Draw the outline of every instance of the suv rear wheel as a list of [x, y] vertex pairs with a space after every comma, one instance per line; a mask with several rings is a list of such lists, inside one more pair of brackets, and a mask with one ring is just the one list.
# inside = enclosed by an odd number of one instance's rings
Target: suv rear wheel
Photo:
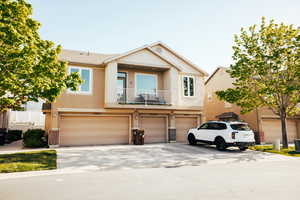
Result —
[[226, 143], [224, 139], [220, 137], [218, 137], [217, 139], [216, 137], [215, 143], [217, 150], [222, 151], [226, 149], [227, 148]]
[[196, 145], [197, 142], [194, 135], [193, 134], [189, 134], [188, 137], [188, 141], [190, 145]]

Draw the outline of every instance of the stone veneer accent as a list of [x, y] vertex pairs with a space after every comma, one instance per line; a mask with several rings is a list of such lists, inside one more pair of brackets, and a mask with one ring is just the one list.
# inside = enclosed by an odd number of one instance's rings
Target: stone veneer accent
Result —
[[167, 142], [176, 142], [176, 128], [169, 128], [168, 131], [168, 135], [169, 141]]
[[49, 131], [48, 140], [48, 144], [51, 145], [59, 145], [59, 130], [51, 130]]

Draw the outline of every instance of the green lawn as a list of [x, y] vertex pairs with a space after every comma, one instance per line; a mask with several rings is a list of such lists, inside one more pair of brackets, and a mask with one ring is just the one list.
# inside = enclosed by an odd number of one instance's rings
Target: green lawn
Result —
[[300, 154], [299, 153], [295, 153], [295, 149], [294, 147], [290, 147], [287, 149], [282, 149], [282, 147], [280, 151], [278, 151], [274, 150], [272, 145], [260, 145], [251, 147], [248, 148], [253, 150], [266, 152], [279, 154], [283, 155], [296, 157], [300, 157]]
[[57, 159], [57, 155], [55, 150], [44, 150], [42, 151], [35, 151], [18, 153], [8, 154], [0, 154], [0, 173], [21, 172], [26, 171], [47, 170], [56, 169], [57, 165], [56, 161]]

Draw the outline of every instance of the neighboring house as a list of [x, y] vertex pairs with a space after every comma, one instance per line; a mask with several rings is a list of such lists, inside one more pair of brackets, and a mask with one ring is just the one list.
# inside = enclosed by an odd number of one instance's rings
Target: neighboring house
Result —
[[207, 73], [177, 53], [161, 42], [146, 45], [122, 54], [102, 54], [67, 50], [63, 50], [60, 56], [60, 60], [68, 62], [68, 72], [79, 72], [84, 82], [77, 91], [66, 90], [52, 104], [44, 105], [43, 111], [46, 116], [45, 127], [49, 134], [49, 144], [54, 145], [68, 146], [79, 145], [120, 144], [132, 144], [132, 131], [144, 129], [145, 133], [145, 143], [170, 142], [170, 141], [185, 142], [187, 130], [200, 124], [203, 119], [204, 89], [204, 83]]
[[23, 111], [8, 111], [8, 129], [14, 129], [21, 130], [24, 132], [29, 129], [35, 129], [39, 128], [44, 129], [45, 120], [45, 116], [41, 110], [42, 106], [42, 102], [29, 102], [24, 106], [25, 110]]
[[9, 110], [5, 112], [0, 112], [0, 129], [20, 130], [25, 131], [29, 129], [33, 129], [38, 128], [44, 129], [45, 120], [45, 116], [42, 111], [41, 109], [42, 105], [42, 102], [29, 102], [24, 106], [25, 110], [23, 111], [15, 111]]
[[[279, 117], [273, 113], [270, 109], [265, 108], [261, 108], [253, 111], [249, 113], [242, 115], [240, 112], [240, 107], [230, 103], [222, 101], [218, 99], [215, 93], [216, 91], [223, 90], [234, 87], [233, 83], [234, 81], [226, 71], [228, 69], [223, 67], [218, 67], [210, 77], [206, 80], [205, 85], [205, 98], [204, 102], [205, 114], [207, 120], [228, 119], [236, 118], [235, 114], [239, 115], [239, 119], [247, 122], [253, 130], [258, 132], [263, 135], [264, 141], [268, 143], [272, 142], [276, 139], [281, 138], [281, 123]], [[287, 121], [288, 135], [288, 139], [291, 143], [295, 138], [300, 138], [300, 117], [299, 115], [293, 118], [289, 118]]]

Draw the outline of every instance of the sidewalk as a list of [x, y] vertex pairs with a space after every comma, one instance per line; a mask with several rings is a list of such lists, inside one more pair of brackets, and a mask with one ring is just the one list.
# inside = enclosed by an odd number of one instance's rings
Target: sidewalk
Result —
[[49, 148], [24, 148], [22, 142], [22, 140], [18, 140], [18, 141], [13, 142], [9, 144], [6, 144], [2, 146], [0, 146], [0, 154], [16, 153], [21, 152], [35, 151], [44, 150], [49, 150]]

